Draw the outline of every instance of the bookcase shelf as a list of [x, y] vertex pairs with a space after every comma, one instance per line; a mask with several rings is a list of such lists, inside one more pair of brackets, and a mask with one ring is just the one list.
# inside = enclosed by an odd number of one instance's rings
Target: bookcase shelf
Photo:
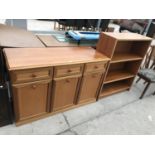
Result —
[[114, 55], [111, 61], [111, 63], [125, 62], [130, 61], [142, 60], [143, 58], [140, 56], [136, 54], [132, 53], [119, 53], [116, 55]]
[[152, 40], [151, 38], [138, 34], [132, 33], [113, 33], [103, 32], [105, 33], [101, 33], [99, 41], [97, 45], [97, 50], [102, 53], [108, 56], [111, 60], [105, 75], [104, 79], [100, 92], [99, 97], [102, 97], [117, 93], [118, 92], [126, 90], [130, 88], [137, 73], [144, 57], [149, 47]]
[[122, 91], [128, 90], [130, 87], [127, 83], [123, 81], [118, 81], [120, 82], [116, 82], [107, 84], [104, 85], [101, 92], [100, 97], [103, 97], [111, 95]]
[[127, 71], [123, 70], [117, 70], [109, 73], [108, 74], [104, 83], [107, 84], [105, 83], [109, 83], [122, 80], [127, 79], [135, 76], [134, 75], [134, 74], [131, 73]]

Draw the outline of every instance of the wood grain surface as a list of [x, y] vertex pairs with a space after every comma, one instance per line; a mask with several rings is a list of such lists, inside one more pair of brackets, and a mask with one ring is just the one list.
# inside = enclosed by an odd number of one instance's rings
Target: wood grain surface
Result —
[[7, 68], [10, 70], [26, 69], [31, 68], [56, 66], [63, 65], [74, 64], [92, 62], [107, 61], [110, 59], [103, 54], [98, 52], [92, 48], [90, 47], [59, 47], [53, 48], [55, 47], [51, 48], [6, 48], [4, 49], [4, 53], [6, 58]]

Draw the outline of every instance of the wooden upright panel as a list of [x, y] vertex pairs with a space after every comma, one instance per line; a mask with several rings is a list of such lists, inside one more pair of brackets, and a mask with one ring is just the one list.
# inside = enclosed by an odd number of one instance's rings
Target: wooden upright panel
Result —
[[97, 46], [97, 51], [98, 51], [104, 54], [110, 58], [111, 58], [115, 49], [115, 48], [117, 41], [115, 38], [111, 38], [104, 33], [101, 33], [100, 36]]

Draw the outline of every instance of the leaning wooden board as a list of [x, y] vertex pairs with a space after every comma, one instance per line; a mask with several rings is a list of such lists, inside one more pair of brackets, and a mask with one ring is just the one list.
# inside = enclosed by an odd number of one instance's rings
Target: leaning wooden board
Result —
[[44, 117], [55, 114], [55, 113], [96, 101], [100, 91], [101, 86], [103, 82], [105, 72], [109, 58], [90, 47], [55, 47], [51, 48], [14, 48], [12, 49], [8, 48], [4, 49], [6, 59], [7, 67], [9, 71], [11, 79], [11, 82], [13, 93], [15, 114], [16, 118], [16, 124], [18, 125], [26, 123]]

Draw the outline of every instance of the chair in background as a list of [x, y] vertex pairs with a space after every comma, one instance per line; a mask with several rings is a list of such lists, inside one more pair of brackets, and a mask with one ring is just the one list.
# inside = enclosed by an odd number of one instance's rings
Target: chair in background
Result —
[[90, 30], [95, 31], [97, 27], [98, 19], [88, 19], [86, 22], [86, 28], [87, 30], [92, 29]]
[[75, 22], [75, 26], [76, 30], [81, 30], [86, 27], [86, 19], [76, 19]]
[[101, 20], [100, 29], [102, 31], [106, 31], [108, 28], [109, 22], [110, 24], [110, 19], [103, 19]]
[[57, 20], [58, 24], [58, 30], [62, 29], [63, 30], [67, 30], [67, 28], [72, 29], [70, 28], [74, 29], [76, 25], [76, 20], [74, 19], [59, 19]]
[[134, 19], [130, 20], [126, 19], [122, 19], [121, 21], [120, 19], [120, 25], [119, 23], [120, 27], [119, 31], [122, 32], [124, 30], [125, 30], [135, 33], [143, 34], [144, 33], [148, 23], [148, 20], [146, 19]]
[[[149, 87], [150, 87], [151, 83], [155, 83], [155, 46], [151, 46], [146, 55], [145, 60], [142, 65], [142, 66], [138, 73], [139, 78], [138, 79], [136, 82], [137, 84], [142, 78], [145, 82], [143, 83], [146, 84], [146, 85], [140, 97], [141, 100], [144, 96]], [[155, 95], [155, 92], [152, 94]]]
[[[138, 74], [139, 78], [145, 80], [146, 84], [147, 83], [140, 97], [141, 100], [144, 96], [146, 92], [151, 84], [151, 83], [155, 83], [155, 70], [153, 69], [141, 69]], [[152, 94], [155, 95], [155, 92]]]

